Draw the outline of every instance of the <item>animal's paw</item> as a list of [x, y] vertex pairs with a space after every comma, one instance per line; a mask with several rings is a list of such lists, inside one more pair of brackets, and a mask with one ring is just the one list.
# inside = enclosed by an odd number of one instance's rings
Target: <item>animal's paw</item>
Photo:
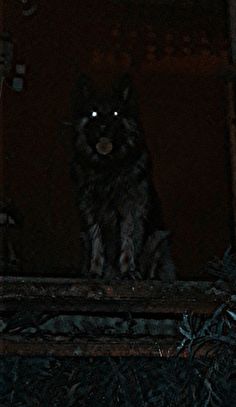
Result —
[[130, 250], [126, 249], [127, 250], [123, 250], [120, 257], [120, 271], [122, 275], [126, 275], [127, 273], [134, 272], [135, 270], [135, 265], [134, 261], [133, 254]]
[[167, 258], [163, 263], [160, 268], [159, 271], [159, 276], [162, 281], [168, 282], [170, 283], [176, 281], [176, 272], [174, 264], [170, 258]]
[[102, 277], [103, 273], [103, 258], [98, 256], [97, 256], [91, 260], [91, 263], [89, 272], [91, 276], [98, 277]]
[[133, 280], [137, 281], [138, 279], [138, 281], [142, 280], [142, 277], [140, 273], [136, 270], [132, 271], [130, 271], [123, 275], [122, 276], [122, 280]]

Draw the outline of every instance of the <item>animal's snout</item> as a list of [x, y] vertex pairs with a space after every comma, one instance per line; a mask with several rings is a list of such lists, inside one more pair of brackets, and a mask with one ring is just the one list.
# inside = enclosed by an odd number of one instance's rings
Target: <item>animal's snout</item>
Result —
[[99, 126], [101, 127], [100, 128], [102, 132], [104, 132], [106, 128], [106, 125], [104, 124]]
[[98, 153], [102, 155], [106, 155], [110, 153], [112, 151], [113, 147], [113, 145], [109, 138], [105, 137], [101, 137], [96, 145], [96, 149]]

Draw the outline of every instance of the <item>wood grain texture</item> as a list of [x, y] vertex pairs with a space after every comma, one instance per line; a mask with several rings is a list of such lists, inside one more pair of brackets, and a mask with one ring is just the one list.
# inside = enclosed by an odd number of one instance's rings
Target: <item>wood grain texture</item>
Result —
[[[228, 82], [227, 87], [228, 116], [228, 126], [229, 134], [230, 152], [231, 170], [232, 190], [232, 196], [233, 202], [232, 202], [234, 217], [234, 241], [236, 234], [236, 119], [235, 96], [235, 87], [236, 69], [235, 65], [236, 61], [236, 3], [232, 0], [228, 0], [229, 26], [229, 34], [231, 45], [231, 54], [232, 68], [233, 76], [231, 73], [231, 78]], [[234, 243], [235, 246], [235, 240]]]
[[1, 298], [0, 309], [2, 311], [29, 309], [37, 311], [80, 312], [132, 312], [140, 313], [181, 314], [185, 311], [192, 311], [198, 313], [209, 314], [219, 305], [223, 302], [229, 301], [231, 296], [230, 292], [215, 289], [213, 283], [204, 281], [200, 282], [180, 281], [171, 284], [159, 282], [127, 282], [116, 284], [106, 284], [96, 281], [69, 279], [43, 278], [2, 277], [0, 294]]
[[[195, 282], [191, 281], [179, 281], [171, 284], [154, 281], [138, 282], [127, 282], [116, 284], [107, 284], [98, 281], [71, 279], [12, 277], [1, 277], [0, 329], [2, 333], [0, 339], [0, 355], [41, 356], [57, 356], [61, 357], [72, 356], [152, 356], [164, 357], [174, 356], [181, 339], [178, 326], [183, 314], [187, 312], [200, 316], [204, 319], [212, 313], [220, 304], [232, 304], [235, 299], [234, 290], [228, 285], [220, 286], [208, 281]], [[202, 347], [199, 354], [206, 352], [206, 348]]]
[[[2, 101], [3, 87], [3, 83], [2, 70], [0, 67], [0, 199], [2, 198], [3, 194], [3, 179], [4, 181], [3, 174], [3, 106]], [[4, 31], [3, 30], [3, 0], [0, 0], [0, 32]]]
[[83, 338], [77, 339], [71, 342], [70, 338], [55, 338], [52, 340], [40, 340], [39, 338], [27, 340], [16, 336], [8, 336], [0, 339], [0, 355], [36, 356], [50, 356], [65, 357], [88, 356], [92, 357], [105, 356], [142, 356], [151, 357], [149, 356], [163, 357], [174, 356], [176, 353], [176, 340], [170, 340], [157, 338], [149, 339], [151, 338], [131, 339], [124, 338], [120, 339], [100, 338], [93, 339]]

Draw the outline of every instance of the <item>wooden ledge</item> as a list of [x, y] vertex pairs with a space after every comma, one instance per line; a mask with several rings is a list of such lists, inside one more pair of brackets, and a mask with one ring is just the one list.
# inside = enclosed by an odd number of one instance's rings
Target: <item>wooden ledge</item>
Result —
[[[15, 356], [35, 356], [74, 357], [88, 357], [111, 356], [127, 357], [134, 356], [159, 357], [172, 357], [176, 355], [176, 351], [177, 341], [173, 339], [149, 338], [142, 338], [138, 339], [128, 338], [92, 338], [77, 338], [72, 341], [70, 338], [55, 338], [52, 340], [43, 340], [39, 338], [32, 338], [28, 339], [11, 335], [12, 336], [3, 336], [0, 341], [0, 355]], [[185, 357], [187, 355], [183, 352], [181, 356]]]
[[130, 281], [122, 282], [118, 281], [110, 284], [99, 281], [60, 278], [14, 277], [4, 276], [0, 278], [0, 311], [20, 311], [24, 309], [35, 311], [60, 312], [96, 312], [115, 313], [119, 312], [140, 313], [173, 314], [181, 314], [185, 311], [208, 315], [219, 305], [223, 302], [229, 302], [232, 294], [229, 290], [220, 289], [215, 287], [213, 282], [203, 281], [198, 282], [190, 281], [178, 281], [172, 284], [155, 281], [134, 282]]
[[[0, 340], [0, 355], [73, 357], [121, 356], [172, 357], [176, 355], [176, 348], [181, 338], [178, 329], [172, 334], [157, 334], [161, 321], [182, 319], [181, 314], [186, 311], [207, 316], [223, 303], [230, 303], [236, 297], [227, 285], [220, 287], [212, 282], [204, 281], [197, 282], [191, 281], [178, 281], [172, 284], [155, 281], [134, 282], [130, 281], [122, 282], [118, 281], [111, 284], [100, 281], [54, 278], [16, 277], [4, 276], [0, 278], [0, 310], [3, 329]], [[131, 328], [134, 322], [141, 328], [137, 332]], [[205, 352], [205, 347], [199, 350], [199, 356]], [[67, 318], [71, 318], [70, 325], [66, 325]], [[124, 324], [123, 331], [119, 323], [123, 320]], [[62, 329], [58, 324], [62, 317]], [[53, 317], [59, 319], [52, 324]], [[50, 329], [45, 326], [48, 320]], [[153, 334], [148, 333], [151, 326]], [[117, 319], [119, 328], [114, 324]], [[188, 356], [183, 352], [180, 356]], [[119, 313], [126, 313], [122, 317]], [[125, 321], [131, 322], [127, 326]]]

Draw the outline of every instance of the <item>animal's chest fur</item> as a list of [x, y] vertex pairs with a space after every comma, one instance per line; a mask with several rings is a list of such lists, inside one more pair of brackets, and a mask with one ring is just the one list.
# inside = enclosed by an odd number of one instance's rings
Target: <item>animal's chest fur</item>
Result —
[[80, 200], [80, 208], [86, 220], [90, 219], [92, 224], [97, 224], [100, 228], [107, 260], [109, 264], [114, 264], [119, 257], [121, 250], [121, 228], [122, 222], [125, 222], [127, 217], [131, 214], [134, 224], [140, 224], [142, 214], [137, 211], [137, 205], [139, 201], [143, 209], [147, 198], [142, 191], [142, 182], [134, 189], [132, 184], [137, 180], [131, 179], [130, 175], [122, 174], [113, 174], [108, 172], [102, 176], [98, 175], [90, 174], [90, 177], [84, 177], [84, 183], [80, 190], [84, 198]]
[[[114, 218], [124, 217], [127, 215], [127, 211], [133, 211], [140, 201], [144, 209], [147, 202], [147, 188], [145, 189], [144, 183], [139, 180], [133, 180], [128, 176], [120, 176], [118, 175], [114, 176], [107, 174], [103, 177], [87, 177], [86, 181], [86, 185], [83, 185], [81, 192], [83, 195], [84, 200], [81, 200], [80, 205], [82, 212], [90, 212], [98, 222], [102, 221], [111, 220]], [[137, 183], [134, 188], [133, 183]]]

